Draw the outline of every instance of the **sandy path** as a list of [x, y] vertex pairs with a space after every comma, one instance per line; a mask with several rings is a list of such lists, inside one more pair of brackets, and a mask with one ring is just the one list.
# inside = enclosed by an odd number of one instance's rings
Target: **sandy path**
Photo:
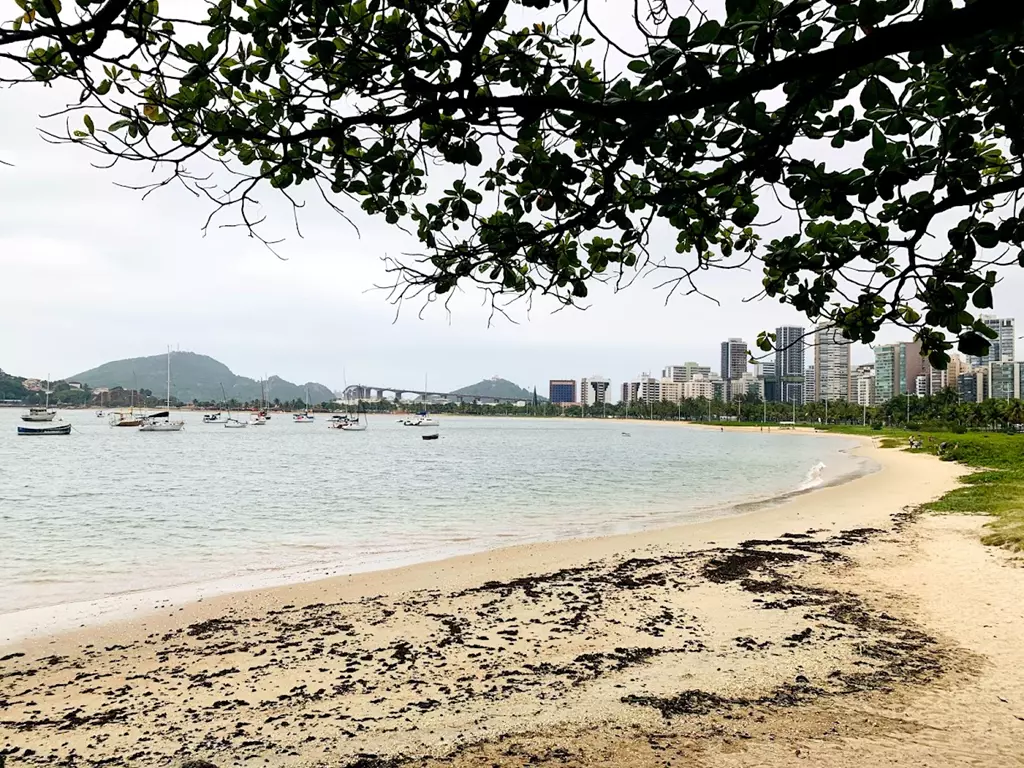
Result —
[[224, 765], [266, 760], [272, 764], [374, 764], [365, 755], [477, 765], [540, 763], [783, 765], [812, 756], [840, 766], [899, 756], [901, 765], [1013, 764], [1022, 742], [1024, 693], [1021, 689], [1022, 572], [977, 542], [975, 519], [931, 519], [910, 524], [902, 510], [950, 489], [959, 469], [931, 458], [867, 448], [863, 451], [884, 465], [882, 472], [749, 515], [645, 534], [518, 548], [403, 569], [217, 598], [125, 624], [93, 629], [0, 652], [0, 744], [17, 762], [164, 765], [195, 755]]

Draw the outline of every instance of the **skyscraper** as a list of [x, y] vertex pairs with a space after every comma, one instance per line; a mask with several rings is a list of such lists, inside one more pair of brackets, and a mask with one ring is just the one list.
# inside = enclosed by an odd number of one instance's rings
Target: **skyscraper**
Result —
[[805, 403], [815, 402], [820, 399], [817, 394], [816, 365], [809, 365], [805, 370], [803, 395]]
[[825, 324], [817, 326], [814, 338], [814, 397], [816, 401], [826, 400], [830, 402], [851, 400], [851, 345], [848, 340], [844, 339], [838, 330]]
[[898, 392], [897, 384], [898, 345], [894, 344], [877, 345], [874, 350], [875, 358], [875, 398], [877, 403], [884, 403], [894, 398]]
[[921, 346], [919, 341], [915, 341], [875, 346], [876, 392], [876, 402], [880, 404], [904, 394], [916, 394], [918, 377], [926, 374], [926, 360], [920, 356]]
[[991, 362], [1011, 362], [1015, 360], [1015, 320], [1011, 318], [996, 318], [992, 316], [983, 315], [981, 318], [984, 323], [998, 334], [997, 338], [990, 340], [990, 346], [988, 354], [984, 356], [973, 356], [968, 359], [972, 367], [986, 366]]
[[581, 379], [580, 386], [580, 403], [585, 406], [594, 405], [600, 405], [606, 403], [606, 394], [610, 384], [607, 378], [600, 376], [593, 376]]
[[851, 376], [851, 401], [862, 406], [874, 406], [876, 401], [876, 379], [875, 364], [863, 364], [856, 367]]
[[775, 346], [776, 350], [775, 373], [778, 384], [777, 395], [780, 401], [800, 404], [804, 402], [803, 395], [805, 368], [805, 328], [795, 326], [783, 326], [777, 328]]
[[732, 338], [721, 343], [721, 378], [727, 381], [741, 378], [747, 370], [747, 360], [748, 354], [746, 342], [738, 338]]

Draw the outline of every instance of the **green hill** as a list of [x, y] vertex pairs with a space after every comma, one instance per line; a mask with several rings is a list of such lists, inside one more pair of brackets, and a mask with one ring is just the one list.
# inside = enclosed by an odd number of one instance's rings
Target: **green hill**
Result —
[[[523, 388], [510, 381], [498, 377], [494, 377], [453, 391], [453, 394], [477, 397], [482, 399], [489, 398], [506, 398], [532, 402], [533, 392]], [[538, 396], [538, 401], [546, 401], [545, 397]]]
[[[221, 385], [228, 399], [243, 401], [259, 400], [261, 393], [260, 383], [254, 379], [236, 375], [224, 364], [208, 356], [189, 352], [171, 352], [171, 396], [181, 401], [217, 402], [222, 400]], [[91, 388], [120, 386], [127, 389], [150, 390], [159, 397], [166, 391], [166, 354], [113, 361], [67, 378], [87, 383]], [[294, 384], [276, 376], [271, 376], [268, 381], [267, 399], [283, 401], [304, 400], [308, 386], [310, 403], [317, 404], [335, 399], [330, 389], [318, 383]]]

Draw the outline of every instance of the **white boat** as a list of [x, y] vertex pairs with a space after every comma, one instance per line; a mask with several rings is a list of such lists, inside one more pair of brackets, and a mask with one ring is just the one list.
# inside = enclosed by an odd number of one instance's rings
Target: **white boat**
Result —
[[[248, 426], [248, 422], [237, 419], [233, 417], [229, 408], [227, 412], [227, 417], [223, 421], [224, 427], [235, 429], [244, 428]], [[221, 383], [222, 395], [225, 403], [227, 403], [226, 395], [222, 384]], [[222, 415], [218, 412], [217, 416], [218, 418]]]
[[29, 422], [52, 422], [56, 415], [56, 411], [52, 411], [47, 408], [31, 407], [29, 411], [21, 416], [22, 421]]
[[215, 414], [204, 414], [203, 419], [203, 423], [224, 423], [225, 417], [219, 412]]
[[184, 426], [184, 420], [171, 420], [169, 411], [165, 411], [149, 415], [143, 418], [138, 430], [141, 432], [174, 432], [181, 431]]
[[152, 414], [143, 418], [142, 423], [139, 428], [140, 432], [174, 432], [181, 431], [186, 423], [182, 420], [172, 420], [170, 417], [170, 350], [168, 346], [167, 359], [167, 393], [166, 398], [167, 411]]
[[105, 414], [102, 410], [99, 410], [95, 412], [95, 416], [98, 418], [103, 418]]
[[250, 417], [249, 424], [255, 426], [259, 426], [266, 425], [267, 418], [261, 413], [257, 412]]
[[366, 431], [368, 426], [364, 412], [359, 412], [354, 418], [350, 415], [337, 416], [333, 417], [328, 425], [329, 428], [351, 432], [359, 432]]
[[426, 413], [421, 413], [417, 417], [408, 419], [403, 422], [404, 426], [419, 427], [438, 427], [439, 423], [438, 420], [432, 418]]
[[306, 408], [304, 413], [296, 414], [293, 415], [293, 421], [296, 423], [310, 423], [314, 421], [314, 415], [310, 408], [309, 400], [308, 387], [306, 390]]
[[49, 380], [47, 380], [45, 392], [46, 398], [45, 407], [30, 407], [27, 413], [21, 415], [21, 420], [27, 422], [49, 422], [53, 421], [56, 415], [56, 410], [49, 410], [49, 397], [50, 393], [49, 386]]

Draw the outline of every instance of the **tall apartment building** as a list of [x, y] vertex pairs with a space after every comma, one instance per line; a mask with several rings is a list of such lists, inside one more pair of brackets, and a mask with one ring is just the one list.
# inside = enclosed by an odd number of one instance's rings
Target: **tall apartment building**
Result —
[[916, 394], [918, 377], [924, 375], [927, 364], [927, 359], [921, 356], [921, 346], [919, 340], [910, 342], [900, 342], [898, 346], [899, 350], [897, 384], [898, 383], [898, 394]]
[[966, 373], [961, 373], [957, 378], [957, 392], [961, 402], [977, 403], [982, 401], [985, 397], [987, 380], [987, 368], [979, 368]]
[[926, 363], [929, 378], [928, 395], [937, 395], [946, 389], [958, 389], [957, 383], [960, 375], [969, 372], [969, 368], [965, 359], [959, 355], [953, 354], [945, 370], [940, 370], [932, 367]]
[[814, 337], [814, 399], [818, 401], [824, 400], [831, 401], [851, 401], [851, 345], [848, 340], [844, 339], [839, 331], [826, 325], [818, 325]]
[[741, 378], [743, 374], [747, 372], [748, 360], [748, 350], [746, 342], [738, 338], [731, 338], [721, 343], [721, 360], [720, 375], [723, 380], [731, 380]]
[[987, 380], [987, 388], [986, 398], [1007, 400], [1012, 398], [1019, 399], [1022, 393], [1022, 375], [1024, 375], [1024, 364], [1016, 362], [1007, 361], [993, 362], [989, 363], [985, 370], [988, 375], [982, 374]]
[[600, 376], [593, 376], [581, 379], [580, 386], [580, 403], [585, 406], [594, 405], [601, 405], [606, 402], [607, 392], [610, 386], [610, 382], [607, 378]]
[[577, 398], [577, 382], [573, 379], [568, 380], [549, 380], [549, 399], [552, 404], [565, 405], [579, 402]]
[[997, 333], [997, 338], [990, 340], [990, 348], [988, 354], [984, 356], [973, 356], [968, 359], [972, 367], [986, 366], [992, 362], [1015, 362], [1015, 320], [1011, 318], [997, 318], [993, 316], [984, 315], [980, 318], [986, 325]]
[[700, 375], [706, 377], [710, 377], [711, 371], [710, 367], [701, 365], [695, 362], [687, 362], [681, 365], [671, 365], [663, 369], [662, 377], [678, 383], [684, 383], [691, 380], [695, 376]]
[[682, 384], [682, 395], [684, 399], [697, 399], [701, 398], [709, 400], [714, 399], [716, 392], [715, 381], [711, 379], [709, 375], [697, 374], [688, 381]]
[[810, 365], [805, 369], [803, 389], [804, 403], [816, 402], [818, 399], [816, 385], [816, 369], [815, 365]]
[[885, 403], [894, 398], [899, 393], [896, 387], [898, 360], [899, 356], [898, 345], [894, 344], [877, 345], [874, 350], [876, 379], [875, 386], [877, 403]]
[[769, 402], [774, 402], [779, 400], [779, 390], [776, 375], [775, 359], [758, 362], [759, 377], [762, 383], [763, 399]]
[[661, 401], [661, 380], [653, 377], [648, 373], [643, 373], [636, 379], [622, 384], [622, 401], [626, 403], [641, 401], [648, 404]]
[[908, 393], [917, 395], [918, 387], [918, 377], [926, 374], [927, 361], [920, 356], [921, 347], [918, 341], [881, 345], [875, 347], [876, 391], [876, 399], [878, 403], [883, 403], [894, 398]]
[[876, 377], [874, 364], [863, 364], [857, 366], [851, 375], [851, 398], [858, 406], [874, 406], [876, 402]]
[[805, 328], [796, 326], [783, 326], [777, 328], [775, 345], [776, 349], [775, 373], [778, 389], [777, 397], [780, 401], [800, 404], [804, 402], [803, 394], [805, 367]]

